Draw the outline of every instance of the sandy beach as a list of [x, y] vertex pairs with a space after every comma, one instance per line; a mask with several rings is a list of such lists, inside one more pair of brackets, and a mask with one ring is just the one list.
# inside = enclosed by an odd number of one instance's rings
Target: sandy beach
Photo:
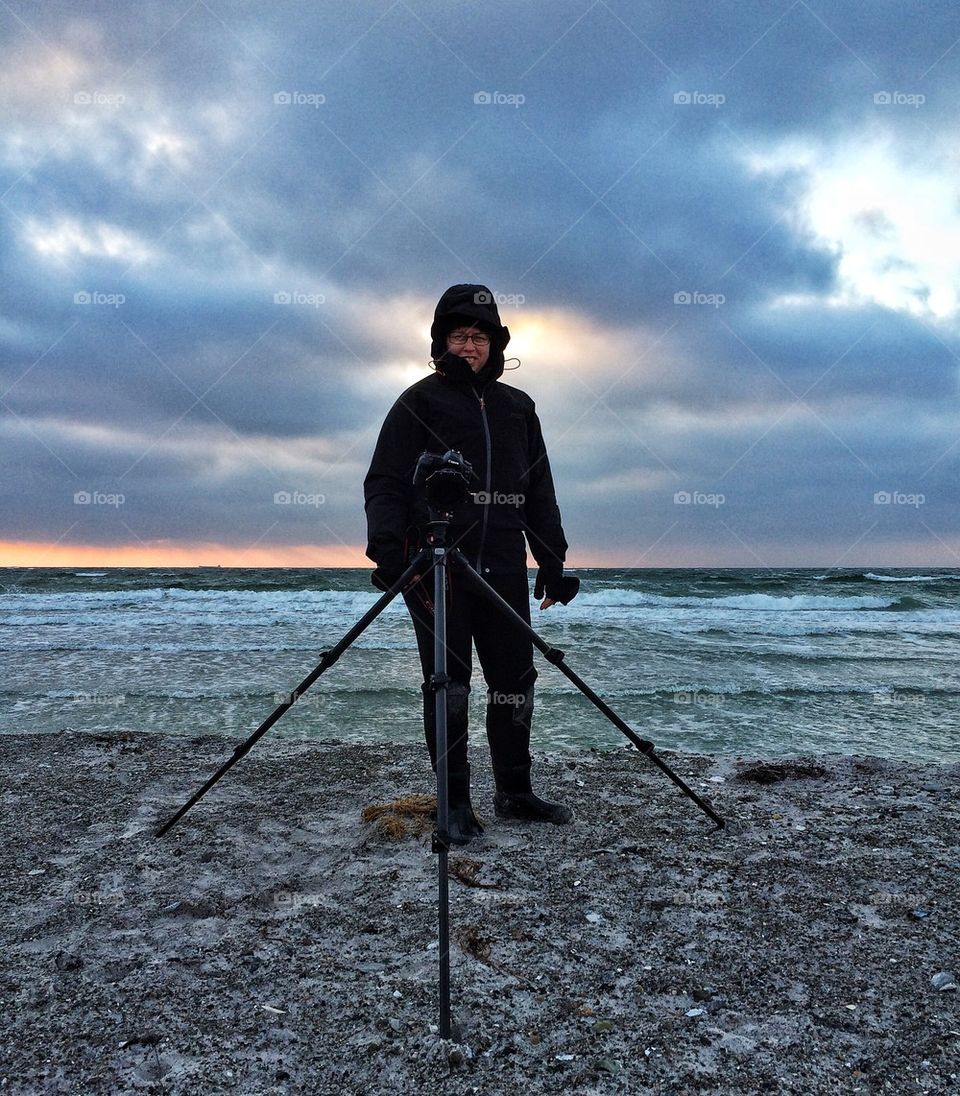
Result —
[[232, 751], [234, 740], [139, 733], [0, 735], [3, 794], [2, 986], [6, 1030], [0, 1057], [0, 1091], [7, 1093], [549, 1093], [888, 1093], [958, 1091], [960, 1081], [960, 901], [957, 890], [960, 768], [837, 756], [782, 762], [663, 753], [665, 758], [730, 821], [722, 832], [637, 752], [629, 750], [538, 758], [539, 786], [575, 808], [576, 823], [560, 828], [501, 822], [493, 817], [488, 759], [475, 749], [475, 803], [487, 833], [451, 858], [452, 984], [456, 1041], [437, 1039], [436, 861], [426, 832], [391, 840], [360, 816], [364, 807], [432, 789], [421, 748], [264, 740], [162, 841], [152, 833]]

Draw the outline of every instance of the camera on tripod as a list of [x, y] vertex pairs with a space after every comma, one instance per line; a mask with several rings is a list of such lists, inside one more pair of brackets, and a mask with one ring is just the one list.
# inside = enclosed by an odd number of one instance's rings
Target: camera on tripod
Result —
[[467, 499], [469, 485], [474, 476], [473, 468], [459, 451], [449, 450], [442, 455], [429, 451], [422, 452], [415, 467], [413, 480], [414, 486], [424, 486], [429, 510], [449, 515]]

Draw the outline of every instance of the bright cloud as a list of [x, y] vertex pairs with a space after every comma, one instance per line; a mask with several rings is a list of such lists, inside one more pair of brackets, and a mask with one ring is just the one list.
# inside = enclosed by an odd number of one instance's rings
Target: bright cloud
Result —
[[83, 222], [75, 218], [63, 217], [51, 222], [43, 222], [36, 218], [30, 218], [25, 224], [26, 242], [40, 255], [69, 259], [73, 257], [92, 258], [104, 258], [113, 260], [142, 262], [154, 256], [151, 247], [134, 233], [102, 221]]
[[[831, 149], [789, 142], [769, 154], [750, 156], [747, 163], [758, 173], [778, 174], [798, 168], [807, 175], [806, 190], [797, 195], [799, 211], [815, 234], [838, 252], [838, 291], [820, 304], [848, 306], [870, 301], [909, 314], [946, 319], [954, 316], [960, 306], [960, 209], [957, 199], [956, 157], [904, 163], [889, 134], [872, 131], [865, 138], [846, 141]], [[787, 306], [804, 302], [804, 294], [782, 295], [776, 303]]]

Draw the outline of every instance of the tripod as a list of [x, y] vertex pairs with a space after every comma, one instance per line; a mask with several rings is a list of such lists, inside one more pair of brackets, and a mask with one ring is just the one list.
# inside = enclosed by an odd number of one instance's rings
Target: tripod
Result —
[[429, 685], [435, 696], [436, 736], [437, 821], [431, 849], [438, 855], [439, 979], [439, 1037], [451, 1037], [448, 859], [450, 845], [447, 755], [447, 702], [446, 585], [447, 568], [450, 560], [468, 584], [483, 595], [517, 627], [526, 631], [536, 647], [653, 763], [722, 829], [725, 823], [708, 802], [691, 789], [655, 752], [654, 744], [640, 737], [564, 662], [564, 652], [552, 647], [483, 579], [457, 548], [446, 546], [453, 506], [448, 503], [442, 510], [431, 507], [426, 536], [428, 546], [421, 549], [403, 573], [332, 649], [322, 653], [320, 663], [234, 752], [206, 782], [155, 834], [162, 838], [233, 766], [248, 752], [383, 611], [413, 579], [434, 571], [434, 670]]

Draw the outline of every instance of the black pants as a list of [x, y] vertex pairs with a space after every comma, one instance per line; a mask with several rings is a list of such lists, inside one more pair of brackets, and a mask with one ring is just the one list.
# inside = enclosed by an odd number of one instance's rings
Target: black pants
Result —
[[[470, 589], [454, 565], [448, 565], [447, 629], [448, 715], [448, 766], [450, 773], [468, 773], [468, 703], [472, 670], [472, 653], [474, 644], [487, 686], [486, 729], [494, 773], [499, 787], [521, 789], [529, 787], [530, 754], [529, 745], [536, 676], [531, 639], [481, 594]], [[403, 595], [414, 622], [423, 675], [424, 729], [432, 764], [436, 768], [435, 700], [428, 683], [434, 669], [433, 602], [433, 571]], [[530, 620], [527, 571], [483, 576], [528, 624]]]

